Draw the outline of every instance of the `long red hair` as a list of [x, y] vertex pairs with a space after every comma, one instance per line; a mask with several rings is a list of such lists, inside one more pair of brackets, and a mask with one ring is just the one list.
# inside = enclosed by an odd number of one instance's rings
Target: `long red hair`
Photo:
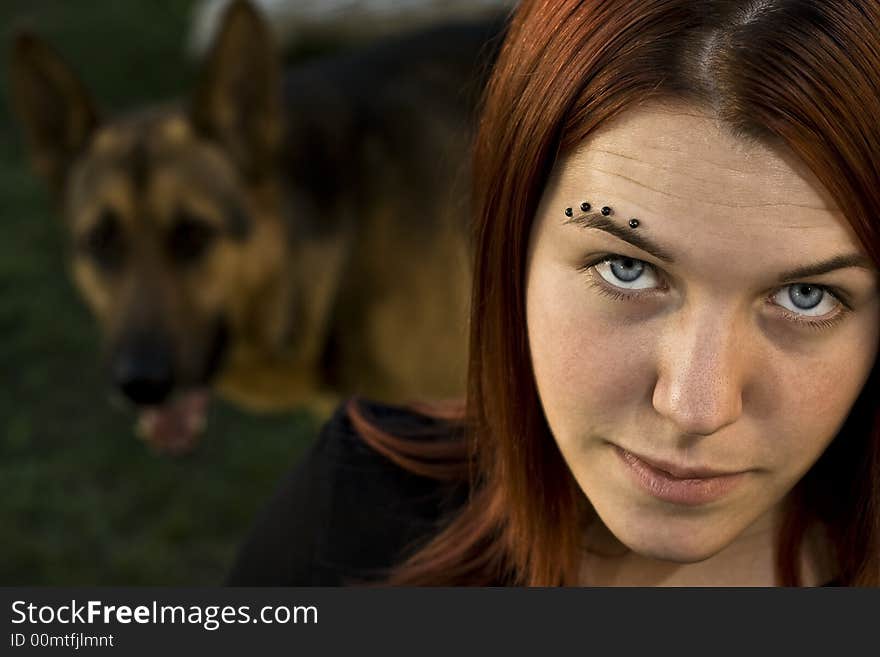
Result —
[[[348, 414], [366, 442], [404, 467], [441, 479], [469, 479], [470, 502], [432, 538], [393, 571], [386, 583], [416, 585], [577, 585], [583, 529], [593, 511], [570, 472], [544, 420], [531, 367], [526, 330], [524, 277], [527, 242], [538, 201], [555, 161], [619, 113], [649, 98], [682, 99], [711, 110], [739, 138], [788, 147], [812, 170], [834, 198], [874, 262], [880, 264], [880, 120], [880, 4], [873, 0], [700, 0], [523, 0], [510, 18], [507, 33], [485, 93], [474, 153], [475, 253], [467, 397], [459, 412], [447, 407], [445, 416], [466, 426], [466, 440], [425, 446], [381, 432], [351, 403]], [[875, 366], [839, 435], [794, 489], [777, 544], [777, 577], [779, 585], [800, 586], [799, 552], [807, 527], [817, 518], [828, 524], [840, 586], [880, 586], [880, 424]]]

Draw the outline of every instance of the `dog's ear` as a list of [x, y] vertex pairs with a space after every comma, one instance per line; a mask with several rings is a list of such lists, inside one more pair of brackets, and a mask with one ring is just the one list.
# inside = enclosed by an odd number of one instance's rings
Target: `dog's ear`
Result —
[[14, 37], [9, 79], [12, 106], [23, 126], [33, 165], [37, 172], [46, 179], [54, 194], [60, 192], [71, 163], [84, 147], [98, 124], [98, 116], [90, 96], [79, 79], [50, 46], [37, 37], [27, 32], [21, 32]]
[[221, 143], [230, 153], [244, 174], [251, 179], [259, 178], [272, 167], [282, 139], [283, 123], [281, 100], [281, 69], [280, 58], [273, 45], [271, 32], [263, 19], [249, 3], [243, 0], [234, 0], [225, 12], [218, 34], [210, 50], [201, 82], [194, 97], [191, 109], [191, 120], [198, 132]]

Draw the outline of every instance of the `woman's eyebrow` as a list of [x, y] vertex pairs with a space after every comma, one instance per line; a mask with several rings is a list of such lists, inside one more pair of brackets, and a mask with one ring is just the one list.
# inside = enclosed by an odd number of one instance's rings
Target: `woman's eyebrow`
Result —
[[780, 283], [823, 274], [836, 270], [852, 267], [859, 267], [870, 271], [876, 275], [877, 271], [869, 257], [856, 253], [839, 255], [814, 264], [797, 267], [781, 274], [778, 280]]
[[661, 260], [674, 265], [676, 260], [667, 250], [643, 235], [633, 232], [633, 229], [620, 226], [600, 213], [586, 213], [567, 218], [562, 224], [574, 224], [585, 229], [598, 229], [609, 233], [637, 247]]
[[[582, 214], [566, 219], [562, 224], [573, 224], [586, 229], [597, 229], [611, 234], [635, 246], [661, 260], [674, 265], [676, 260], [667, 249], [657, 244], [645, 236], [634, 232], [632, 228], [624, 228], [601, 214]], [[800, 266], [781, 273], [778, 278], [779, 283], [789, 282], [808, 277], [821, 275], [835, 270], [853, 267], [863, 268], [877, 274], [877, 270], [870, 258], [860, 253], [852, 253], [835, 256], [823, 261], [813, 264]]]

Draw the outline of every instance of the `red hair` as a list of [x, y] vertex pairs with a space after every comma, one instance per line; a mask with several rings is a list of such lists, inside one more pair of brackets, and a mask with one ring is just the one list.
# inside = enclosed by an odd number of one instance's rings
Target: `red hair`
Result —
[[[442, 479], [470, 479], [471, 498], [458, 515], [390, 574], [387, 583], [414, 585], [577, 585], [583, 528], [593, 511], [560, 453], [543, 416], [530, 361], [526, 330], [524, 273], [528, 237], [540, 196], [555, 161], [615, 116], [647, 99], [685, 100], [712, 111], [737, 138], [787, 147], [813, 171], [835, 200], [873, 261], [880, 264], [880, 239], [875, 222], [880, 216], [880, 183], [877, 160], [880, 155], [880, 5], [874, 0], [831, 2], [807, 0], [523, 0], [513, 15], [485, 94], [474, 154], [475, 254], [467, 399], [456, 420], [466, 427], [466, 440], [425, 447], [378, 430], [351, 403], [348, 413], [365, 441], [406, 468]], [[800, 586], [799, 553], [808, 526], [818, 518], [828, 524], [840, 586], [880, 586], [880, 420], [875, 367], [837, 437], [792, 492], [777, 545], [777, 577], [779, 585]]]

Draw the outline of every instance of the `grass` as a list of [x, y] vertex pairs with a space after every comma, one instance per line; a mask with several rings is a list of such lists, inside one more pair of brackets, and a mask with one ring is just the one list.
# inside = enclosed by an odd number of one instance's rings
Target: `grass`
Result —
[[[106, 379], [98, 364], [99, 334], [66, 275], [64, 234], [41, 182], [30, 175], [17, 126], [9, 118], [5, 76], [0, 87], [0, 221], [0, 366], [3, 393], [0, 397], [0, 526], [4, 527], [0, 550], [0, 585], [200, 585], [220, 583], [257, 510], [266, 502], [283, 472], [293, 465], [317, 431], [316, 419], [304, 412], [252, 417], [220, 402], [212, 406], [207, 434], [198, 452], [180, 459], [154, 457], [133, 434], [134, 415], [114, 409], [108, 402]], [[183, 54], [192, 3], [175, 0], [90, 0], [86, 2], [36, 0], [5, 0], [0, 7], [5, 59], [13, 29], [29, 27], [50, 41], [76, 69], [105, 109], [116, 110], [186, 93], [195, 77]]]

